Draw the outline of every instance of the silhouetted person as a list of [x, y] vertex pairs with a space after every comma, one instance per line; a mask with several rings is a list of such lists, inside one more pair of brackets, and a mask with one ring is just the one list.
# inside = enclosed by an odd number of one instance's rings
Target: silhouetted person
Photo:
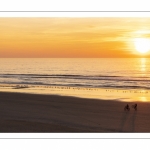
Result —
[[136, 112], [137, 108], [137, 104], [135, 104], [131, 106], [133, 107]]
[[129, 112], [130, 109], [128, 103], [124, 108], [125, 112], [127, 109]]

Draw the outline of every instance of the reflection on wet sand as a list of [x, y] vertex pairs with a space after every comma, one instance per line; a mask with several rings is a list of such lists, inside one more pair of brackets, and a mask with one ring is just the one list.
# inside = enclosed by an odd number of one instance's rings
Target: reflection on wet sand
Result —
[[31, 85], [0, 85], [0, 91], [5, 92], [29, 93], [49, 95], [57, 95], [68, 96], [72, 96], [84, 98], [90, 98], [99, 99], [110, 100], [125, 101], [132, 102], [137, 101], [148, 102], [150, 99], [150, 90], [138, 90], [132, 89], [128, 90], [120, 89], [110, 89], [104, 88], [106, 89], [98, 88], [88, 88], [82, 87], [84, 88], [78, 87], [60, 86], [49, 86]]

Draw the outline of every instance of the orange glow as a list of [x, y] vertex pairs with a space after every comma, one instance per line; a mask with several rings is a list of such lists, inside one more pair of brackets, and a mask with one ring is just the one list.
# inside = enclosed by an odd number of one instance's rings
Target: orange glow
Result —
[[[150, 18], [0, 18], [0, 53], [0, 57], [141, 57], [139, 53], [135, 51], [134, 43], [134, 39], [143, 37], [148, 38], [150, 31], [148, 30], [150, 22]], [[147, 52], [145, 57], [149, 57], [149, 53]], [[138, 46], [140, 41], [135, 44]]]

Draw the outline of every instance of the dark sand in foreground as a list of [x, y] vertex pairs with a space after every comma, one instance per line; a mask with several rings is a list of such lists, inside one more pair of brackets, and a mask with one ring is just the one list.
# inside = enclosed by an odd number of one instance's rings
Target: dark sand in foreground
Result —
[[[97, 133], [101, 132], [105, 133], [120, 132], [150, 132], [150, 103], [143, 102], [138, 102], [138, 109], [139, 110], [135, 111], [131, 108], [130, 112], [125, 112], [124, 107], [127, 103], [125, 102], [102, 100], [87, 99], [81, 98], [60, 96], [48, 95], [28, 94], [14, 93], [10, 93], [0, 92], [0, 132], [6, 133], [7, 132], [12, 133], [23, 132], [28, 133], [35, 132], [62, 133], [73, 132], [82, 133], [88, 132]], [[130, 106], [134, 103], [128, 103]]]

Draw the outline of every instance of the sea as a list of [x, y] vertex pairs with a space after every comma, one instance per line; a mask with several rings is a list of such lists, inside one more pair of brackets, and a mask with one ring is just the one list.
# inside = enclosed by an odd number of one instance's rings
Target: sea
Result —
[[146, 58], [0, 58], [0, 91], [22, 92], [44, 94], [48, 94], [65, 95], [81, 97], [101, 99], [125, 100], [134, 101], [149, 101], [150, 85], [150, 59]]

